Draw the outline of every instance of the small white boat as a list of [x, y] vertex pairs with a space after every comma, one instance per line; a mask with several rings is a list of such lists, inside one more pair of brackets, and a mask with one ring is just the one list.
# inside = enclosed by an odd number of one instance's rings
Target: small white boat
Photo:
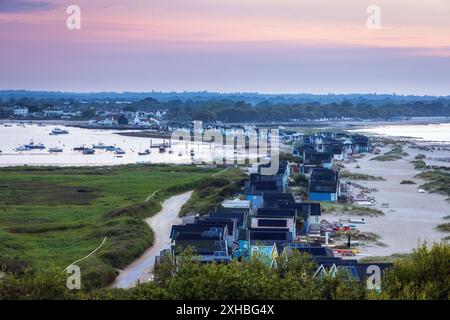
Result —
[[63, 149], [61, 148], [55, 147], [51, 147], [53, 148], [49, 148], [49, 152], [52, 153], [62, 153], [63, 151]]
[[55, 135], [68, 134], [70, 133], [66, 130], [60, 129], [61, 128], [56, 128], [52, 130], [50, 134], [49, 132], [49, 135]]
[[355, 220], [351, 219], [350, 218], [349, 223], [356, 224], [365, 224], [366, 222], [365, 223], [364, 218], [360, 219], [362, 220]]
[[84, 148], [82, 152], [83, 152], [83, 155], [91, 155], [95, 154], [95, 150], [93, 149], [88, 148]]
[[148, 149], [147, 149], [143, 152], [138, 152], [139, 157], [140, 156], [143, 156], [151, 154], [151, 151]]
[[136, 164], [141, 165], [151, 165], [151, 162], [149, 161], [137, 161]]
[[374, 205], [372, 202], [368, 201], [356, 201], [355, 204], [362, 207], [370, 207]]
[[23, 151], [27, 151], [29, 150], [25, 145], [24, 147], [23, 145], [18, 147], [14, 150], [19, 152]]

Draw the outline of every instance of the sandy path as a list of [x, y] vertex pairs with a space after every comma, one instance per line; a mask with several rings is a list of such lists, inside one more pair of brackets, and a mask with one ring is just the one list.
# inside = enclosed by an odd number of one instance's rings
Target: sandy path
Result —
[[150, 271], [153, 267], [155, 262], [155, 257], [159, 255], [162, 250], [169, 249], [171, 244], [169, 236], [172, 225], [181, 223], [181, 218], [178, 217], [182, 206], [191, 198], [192, 191], [186, 193], [172, 197], [163, 202], [161, 211], [152, 217], [146, 220], [147, 223], [154, 232], [154, 245], [146, 251], [141, 257], [136, 260], [125, 269], [121, 271], [112, 286], [118, 288], [129, 288], [135, 286], [138, 279], [141, 283], [149, 281], [150, 275]]
[[[370, 193], [377, 201], [375, 208], [383, 211], [386, 216], [374, 217], [365, 217], [367, 224], [358, 226], [362, 232], [372, 232], [381, 236], [380, 241], [387, 245], [387, 247], [373, 246], [364, 246], [364, 252], [372, 256], [384, 256], [396, 253], [407, 253], [417, 246], [419, 240], [428, 242], [439, 241], [446, 235], [434, 229], [437, 225], [444, 222], [443, 217], [450, 214], [450, 204], [445, 201], [446, 197], [438, 194], [424, 193], [418, 193], [418, 186], [425, 181], [414, 177], [421, 172], [416, 170], [410, 162], [419, 151], [409, 148], [403, 148], [410, 155], [402, 160], [383, 162], [369, 160], [375, 156], [371, 154], [357, 161], [361, 169], [355, 169], [356, 163], [346, 164], [347, 171], [384, 177], [387, 181], [356, 181], [362, 185], [377, 188], [379, 192]], [[403, 185], [399, 183], [404, 180], [414, 180], [417, 185]], [[389, 203], [389, 208], [381, 208], [381, 203]], [[386, 148], [383, 152], [390, 150]], [[422, 151], [420, 153], [427, 153]]]

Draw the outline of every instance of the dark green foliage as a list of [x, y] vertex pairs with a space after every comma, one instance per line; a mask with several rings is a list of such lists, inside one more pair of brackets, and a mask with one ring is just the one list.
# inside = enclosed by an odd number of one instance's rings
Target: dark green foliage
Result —
[[410, 255], [403, 259], [396, 261], [391, 269], [386, 272], [382, 284], [383, 291], [382, 296], [387, 299], [439, 299], [448, 300], [450, 292], [450, 246], [444, 242], [439, 244], [434, 244], [430, 250], [424, 243]]
[[303, 174], [296, 174], [293, 179], [294, 185], [300, 187], [307, 188], [308, 186], [309, 180], [307, 176]]
[[108, 300], [123, 299], [146, 300], [161, 299], [192, 300], [196, 299], [205, 300], [253, 299], [258, 300], [340, 299], [351, 300], [374, 299], [448, 299], [450, 286], [450, 246], [444, 242], [428, 248], [424, 243], [411, 254], [395, 259], [394, 266], [387, 270], [382, 280], [382, 293], [368, 292], [364, 282], [356, 282], [340, 271], [333, 277], [329, 275], [321, 278], [313, 275], [318, 266], [306, 254], [294, 253], [287, 259], [283, 254], [276, 258], [277, 263], [275, 268], [269, 268], [262, 258], [256, 257], [248, 261], [234, 261], [228, 264], [201, 264], [194, 258], [192, 250], [187, 250], [180, 255], [175, 265], [170, 257], [163, 259], [154, 271], [154, 281], [127, 290], [121, 289], [91, 289], [83, 286], [81, 291], [70, 291], [66, 289], [67, 274], [58, 269], [52, 268], [38, 272], [26, 271], [18, 274], [8, 273], [0, 281], [0, 299], [97, 299]]
[[428, 168], [428, 167], [424, 161], [422, 160], [415, 160], [410, 162], [415, 166], [413, 167], [417, 170], [424, 170]]

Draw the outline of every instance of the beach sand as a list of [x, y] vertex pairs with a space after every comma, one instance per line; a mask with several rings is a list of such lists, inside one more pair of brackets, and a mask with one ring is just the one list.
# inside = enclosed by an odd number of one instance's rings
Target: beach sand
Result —
[[[439, 224], [444, 223], [443, 217], [450, 214], [450, 204], [444, 195], [428, 193], [419, 193], [418, 188], [424, 181], [414, 177], [422, 171], [415, 170], [414, 166], [410, 163], [419, 152], [429, 157], [450, 157], [450, 151], [431, 152], [413, 149], [408, 146], [403, 149], [410, 155], [400, 160], [387, 162], [371, 160], [375, 155], [369, 154], [353, 163], [344, 163], [346, 170], [356, 173], [363, 173], [378, 177], [383, 177], [387, 181], [355, 181], [359, 184], [371, 188], [380, 190], [369, 195], [375, 197], [377, 204], [373, 207], [384, 212], [385, 216], [373, 217], [365, 217], [366, 224], [358, 226], [362, 232], [369, 232], [377, 234], [381, 237], [379, 241], [387, 246], [363, 245], [363, 252], [371, 256], [386, 256], [398, 253], [409, 253], [422, 241], [429, 243], [440, 240], [445, 237], [445, 233], [439, 232], [434, 228]], [[405, 185], [399, 184], [404, 180], [415, 180], [416, 185]], [[429, 161], [424, 160], [429, 164], [447, 165], [443, 162]], [[389, 146], [381, 149], [382, 153], [389, 151]], [[382, 203], [388, 203], [390, 208], [382, 208]], [[355, 168], [358, 163], [360, 168]], [[327, 219], [327, 214], [323, 217]], [[328, 219], [333, 219], [328, 215]]]

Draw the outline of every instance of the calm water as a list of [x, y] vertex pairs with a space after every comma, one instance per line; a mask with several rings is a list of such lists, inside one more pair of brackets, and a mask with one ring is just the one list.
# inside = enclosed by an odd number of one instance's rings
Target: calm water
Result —
[[385, 136], [396, 137], [409, 137], [421, 140], [437, 142], [450, 142], [450, 123], [443, 124], [429, 124], [421, 125], [417, 124], [411, 125], [395, 125], [381, 126], [365, 129], [351, 130], [356, 132], [372, 134], [376, 134]]
[[[150, 155], [139, 156], [138, 152], [149, 149], [151, 141], [154, 145], [164, 142], [160, 139], [155, 139], [120, 136], [111, 130], [92, 130], [60, 126], [49, 125], [44, 127], [33, 125], [5, 127], [0, 124], [0, 166], [29, 165], [79, 166], [116, 165], [150, 161], [152, 163], [172, 163], [177, 164], [192, 163], [190, 152], [193, 148], [195, 155], [195, 159], [201, 159], [205, 161], [213, 161], [217, 155], [221, 155], [222, 151], [209, 144], [187, 143], [180, 141], [172, 143], [173, 153], [159, 153], [158, 149], [153, 148]], [[127, 152], [122, 157], [118, 157], [114, 153], [103, 150], [96, 150], [95, 155], [84, 155], [78, 151], [74, 151], [73, 148], [81, 146], [91, 147], [100, 142], [106, 145], [119, 147]], [[47, 149], [18, 152], [14, 150], [21, 145], [27, 144], [32, 141], [36, 144], [41, 143], [45, 145]], [[70, 134], [53, 136], [48, 134], [57, 127], [68, 130]], [[51, 154], [48, 149], [52, 147], [59, 147], [63, 149], [62, 153]], [[243, 158], [245, 154], [237, 154], [237, 158]], [[234, 151], [228, 151], [232, 156]]]

